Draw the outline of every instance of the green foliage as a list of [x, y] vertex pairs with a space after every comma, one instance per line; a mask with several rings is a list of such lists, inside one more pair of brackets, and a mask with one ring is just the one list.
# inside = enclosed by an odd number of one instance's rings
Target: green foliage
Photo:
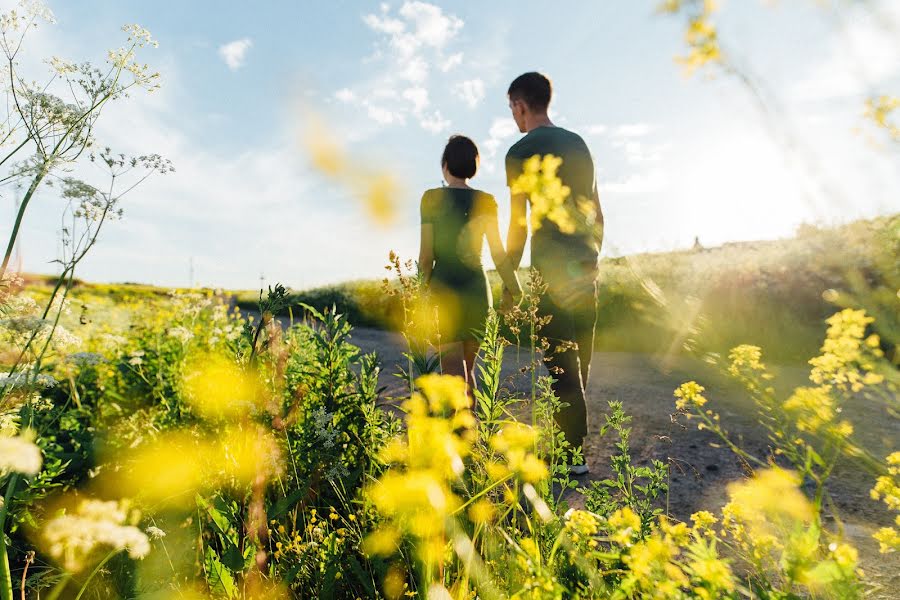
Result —
[[605, 435], [610, 431], [614, 431], [618, 438], [614, 446], [619, 453], [612, 455], [610, 463], [615, 477], [591, 482], [589, 487], [579, 490], [585, 497], [585, 506], [587, 510], [607, 517], [623, 507], [628, 507], [640, 517], [642, 534], [646, 535], [663, 510], [659, 505], [659, 499], [668, 492], [668, 466], [656, 459], [652, 460], [650, 466], [635, 466], [632, 461], [629, 438], [632, 429], [627, 426], [632, 417], [624, 413], [621, 401], [609, 402], [610, 412], [604, 415], [605, 422], [601, 429], [601, 435]]

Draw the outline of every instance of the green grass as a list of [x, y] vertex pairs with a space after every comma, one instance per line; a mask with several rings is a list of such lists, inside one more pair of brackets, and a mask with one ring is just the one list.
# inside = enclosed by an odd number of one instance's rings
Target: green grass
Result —
[[[817, 352], [821, 342], [824, 319], [842, 305], [866, 308], [876, 319], [888, 353], [893, 353], [900, 338], [900, 317], [895, 313], [896, 294], [900, 286], [900, 214], [831, 228], [802, 227], [795, 238], [773, 241], [732, 243], [709, 249], [637, 255], [604, 259], [601, 264], [596, 350], [662, 354], [685, 351], [723, 353], [737, 344], [748, 343], [763, 346], [770, 360], [786, 363], [803, 362]], [[300, 316], [303, 303], [320, 310], [334, 306], [356, 326], [391, 328], [399, 309], [396, 298], [385, 293], [382, 281], [372, 279], [291, 292], [288, 312]], [[112, 303], [160, 301], [170, 289], [138, 284], [91, 284], [78, 281], [75, 286], [76, 296], [87, 293], [95, 297], [108, 296]], [[253, 311], [259, 298], [259, 291], [228, 292], [238, 307]], [[52, 277], [28, 276], [28, 286], [40, 292], [53, 284]], [[494, 272], [488, 274], [498, 300], [500, 280]]]
[[[900, 256], [900, 214], [832, 228], [801, 227], [795, 238], [773, 241], [733, 243], [710, 249], [636, 255], [602, 260], [601, 266], [596, 349], [604, 351], [663, 353], [685, 350], [724, 353], [737, 344], [748, 343], [764, 347], [770, 360], [787, 363], [800, 362], [817, 353], [821, 343], [824, 319], [843, 305], [862, 307], [877, 316], [881, 333], [892, 349], [897, 343], [900, 324], [893, 308], [900, 282], [900, 268], [895, 257]], [[295, 315], [301, 302], [322, 310], [334, 305], [357, 326], [389, 327], [397, 308], [395, 299], [383, 293], [383, 284], [376, 280], [363, 280], [292, 293]], [[238, 305], [252, 309], [259, 293], [237, 294]], [[490, 272], [495, 299], [499, 298], [499, 278]]]

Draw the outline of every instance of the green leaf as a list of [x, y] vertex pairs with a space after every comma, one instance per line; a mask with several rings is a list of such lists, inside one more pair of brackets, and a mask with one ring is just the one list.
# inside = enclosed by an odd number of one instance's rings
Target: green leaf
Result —
[[225, 595], [229, 599], [237, 597], [238, 590], [235, 584], [234, 577], [230, 571], [223, 565], [212, 548], [206, 547], [205, 562], [207, 582], [211, 590], [215, 594]]

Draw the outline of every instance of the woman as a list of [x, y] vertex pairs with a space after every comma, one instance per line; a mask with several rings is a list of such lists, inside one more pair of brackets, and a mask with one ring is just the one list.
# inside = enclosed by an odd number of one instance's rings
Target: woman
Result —
[[418, 264], [436, 307], [442, 373], [463, 376], [469, 384], [474, 376], [473, 366], [478, 347], [476, 332], [483, 330], [488, 309], [492, 304], [491, 292], [481, 262], [483, 242], [486, 237], [494, 263], [506, 287], [518, 296], [521, 290], [515, 271], [509, 266], [500, 235], [497, 217], [497, 204], [490, 194], [470, 187], [468, 181], [476, 174], [479, 162], [479, 153], [473, 141], [465, 136], [455, 135], [450, 138], [444, 150], [441, 163], [446, 186], [428, 190], [423, 195], [421, 205], [421, 244]]

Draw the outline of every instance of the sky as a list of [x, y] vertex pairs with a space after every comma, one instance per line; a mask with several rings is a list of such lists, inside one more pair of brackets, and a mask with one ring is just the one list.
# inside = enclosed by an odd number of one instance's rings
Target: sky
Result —
[[[50, 0], [57, 24], [40, 27], [28, 37], [21, 66], [29, 78], [44, 79], [49, 56], [104, 64], [107, 50], [123, 44], [122, 24], [139, 22], [160, 42], [138, 57], [162, 74], [162, 88], [151, 94], [137, 93], [106, 108], [97, 127], [98, 143], [129, 154], [159, 153], [172, 160], [177, 172], [150, 179], [123, 200], [124, 218], [108, 224], [76, 275], [86, 280], [247, 289], [278, 281], [297, 289], [355, 279], [381, 277], [390, 249], [409, 259], [417, 256], [419, 203], [423, 190], [441, 185], [440, 156], [449, 134], [472, 136], [482, 152], [481, 170], [471, 184], [497, 196], [503, 228], [509, 212], [502, 161], [506, 150], [520, 137], [510, 117], [505, 92], [512, 78], [532, 69], [547, 73], [554, 83], [553, 121], [584, 136], [594, 156], [606, 225], [604, 256], [688, 248], [697, 236], [703, 245], [790, 236], [801, 222], [827, 225], [900, 211], [900, 149], [863, 118], [865, 98], [874, 93], [900, 93], [900, 3], [887, 0], [858, 3], [800, 1], [722, 0], [718, 19], [724, 51], [763, 89], [770, 111], [764, 113], [739, 78], [722, 73], [687, 76], [674, 57], [684, 53], [684, 19], [655, 13], [655, 0], [438, 2], [222, 2], [218, 1]], [[399, 183], [396, 218], [389, 226], [374, 225], [352, 190], [314, 169], [304, 143], [315, 119], [362, 169], [391, 173]], [[17, 259], [26, 272], [54, 273], [63, 201], [44, 189], [26, 214]], [[0, 237], [8, 237], [20, 192], [3, 187]], [[822, 5], [841, 5], [839, 13]]]

